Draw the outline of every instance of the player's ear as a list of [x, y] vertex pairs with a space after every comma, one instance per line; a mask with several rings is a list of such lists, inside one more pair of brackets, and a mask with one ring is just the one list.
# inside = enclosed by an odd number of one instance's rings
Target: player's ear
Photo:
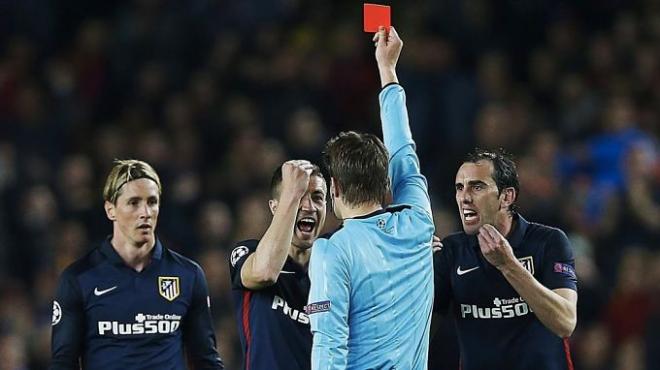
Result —
[[341, 196], [341, 187], [340, 185], [334, 177], [331, 177], [331, 183], [330, 188], [331, 196], [335, 198], [337, 198]]
[[500, 208], [503, 209], [509, 209], [509, 206], [515, 202], [517, 196], [516, 191], [513, 187], [503, 189], [500, 195]]
[[108, 201], [105, 201], [104, 206], [107, 218], [111, 221], [115, 221], [116, 219], [115, 209], [115, 205], [112, 203]]
[[278, 200], [274, 199], [272, 199], [268, 201], [268, 205], [272, 215], [274, 215], [276, 211], [278, 204]]

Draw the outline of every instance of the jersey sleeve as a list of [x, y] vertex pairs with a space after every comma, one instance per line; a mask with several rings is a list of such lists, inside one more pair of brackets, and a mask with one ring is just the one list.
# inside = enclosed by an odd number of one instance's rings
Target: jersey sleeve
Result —
[[236, 243], [236, 244], [230, 255], [229, 261], [230, 275], [232, 289], [242, 290], [247, 289], [242, 283], [241, 272], [243, 266], [248, 256], [256, 251], [258, 240], [247, 240]]
[[192, 300], [191, 305], [186, 315], [183, 328], [183, 338], [188, 356], [189, 360], [192, 364], [194, 370], [203, 369], [224, 369], [223, 363], [218, 353], [216, 339], [210, 309], [210, 300], [207, 282], [201, 266], [195, 265], [196, 269]]
[[540, 282], [545, 286], [550, 289], [568, 288], [573, 290], [577, 290], [577, 279], [575, 269], [575, 262], [572, 249], [568, 237], [560, 230], [553, 230], [549, 240], [545, 247], [545, 253]]
[[309, 270], [311, 285], [306, 311], [310, 319], [311, 330], [313, 335], [312, 358], [312, 370], [324, 370], [345, 369], [347, 364], [349, 327], [348, 322], [350, 290], [349, 271], [347, 260], [337, 247], [328, 240], [317, 240], [314, 245], [310, 261]]
[[70, 370], [79, 368], [79, 360], [81, 355], [85, 321], [84, 316], [82, 293], [79, 285], [74, 274], [68, 269], [61, 274], [53, 305], [51, 351], [51, 361], [50, 370]]
[[392, 84], [385, 87], [380, 94], [381, 119], [384, 143], [389, 153], [389, 173], [391, 181], [393, 200], [395, 204], [408, 204], [422, 209], [431, 220], [432, 217], [428, 187], [426, 179], [420, 172], [419, 160], [415, 151], [415, 146], [409, 124], [405, 93], [403, 88], [398, 84]]
[[451, 272], [453, 269], [453, 262], [452, 251], [450, 247], [451, 243], [447, 238], [442, 240], [443, 248], [434, 254], [434, 301], [433, 312], [442, 314], [443, 315], [447, 314], [453, 295], [451, 285]]

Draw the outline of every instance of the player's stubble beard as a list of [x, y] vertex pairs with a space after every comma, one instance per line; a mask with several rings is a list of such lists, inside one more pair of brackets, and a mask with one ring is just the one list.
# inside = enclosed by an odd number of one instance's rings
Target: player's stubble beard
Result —
[[317, 235], [316, 231], [316, 227], [312, 230], [313, 236], [311, 240], [304, 240], [297, 236], [297, 226], [294, 226], [294, 234], [292, 239], [292, 243], [291, 243], [293, 247], [298, 249], [305, 250], [311, 248], [318, 235]]

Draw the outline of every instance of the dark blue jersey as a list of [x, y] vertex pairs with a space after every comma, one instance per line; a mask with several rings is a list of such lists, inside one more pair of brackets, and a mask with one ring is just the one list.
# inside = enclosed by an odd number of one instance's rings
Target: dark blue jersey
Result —
[[83, 369], [119, 369], [123, 370], [150, 369], [184, 370], [188, 361], [194, 369], [224, 369], [223, 364], [216, 349], [216, 341], [210, 313], [207, 283], [201, 267], [194, 262], [163, 247], [159, 240], [154, 247], [150, 264], [139, 273], [125, 264], [107, 239], [102, 245], [71, 265], [62, 273], [54, 303], [52, 335], [52, 363], [50, 369], [79, 369], [79, 362]]
[[255, 251], [259, 242], [258, 240], [248, 240], [237, 243], [231, 254], [230, 261], [231, 282], [239, 333], [244, 355], [243, 370], [309, 370], [312, 342], [308, 316], [304, 311], [309, 292], [310, 282], [306, 269], [301, 266], [288, 257], [275, 284], [259, 290], [251, 290], [244, 287], [241, 280], [241, 270], [248, 256]]
[[[554, 334], [540, 322], [523, 299], [506, 280], [502, 274], [483, 257], [476, 237], [461, 232], [450, 235], [443, 240], [443, 249], [435, 255], [435, 294], [434, 311], [446, 313], [451, 304], [456, 321], [462, 370], [506, 369], [511, 370], [549, 370], [572, 369], [568, 341]], [[573, 254], [567, 237], [561, 230], [527, 221], [522, 217], [516, 214], [513, 229], [508, 238], [515, 255], [540, 283], [550, 289], [567, 288], [577, 290]]]

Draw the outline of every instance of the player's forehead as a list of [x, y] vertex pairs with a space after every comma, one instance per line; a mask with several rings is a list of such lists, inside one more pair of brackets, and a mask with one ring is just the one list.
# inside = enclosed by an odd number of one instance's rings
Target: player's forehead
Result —
[[132, 180], [123, 185], [119, 190], [120, 194], [117, 200], [137, 197], [141, 198], [158, 197], [159, 195], [158, 186], [153, 180], [145, 178], [139, 178], [141, 179]]
[[457, 172], [455, 180], [456, 184], [465, 184], [474, 181], [480, 181], [489, 184], [495, 184], [494, 180], [492, 176], [494, 168], [492, 162], [488, 160], [482, 160], [475, 162], [465, 162], [462, 164]]
[[308, 192], [313, 193], [318, 192], [322, 192], [324, 195], [326, 192], [326, 183], [323, 177], [316, 175], [310, 176], [310, 180], [308, 188]]

